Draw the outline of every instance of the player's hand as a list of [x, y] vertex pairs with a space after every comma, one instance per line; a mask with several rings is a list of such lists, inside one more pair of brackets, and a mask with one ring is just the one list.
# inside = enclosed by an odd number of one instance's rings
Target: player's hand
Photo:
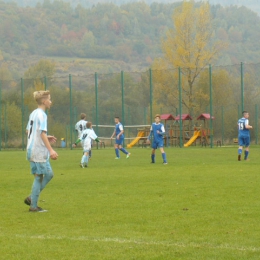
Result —
[[76, 144], [73, 144], [72, 147], [75, 148], [76, 148]]
[[47, 136], [48, 139], [51, 144], [55, 143], [57, 140], [57, 138], [53, 136]]
[[50, 153], [50, 158], [53, 160], [57, 160], [58, 156], [58, 155], [53, 149]]
[[148, 138], [146, 141], [146, 144], [150, 144], [150, 140]]
[[160, 134], [160, 132], [161, 131], [157, 130], [157, 134]]
[[117, 136], [117, 140], [119, 140], [120, 136], [118, 134]]

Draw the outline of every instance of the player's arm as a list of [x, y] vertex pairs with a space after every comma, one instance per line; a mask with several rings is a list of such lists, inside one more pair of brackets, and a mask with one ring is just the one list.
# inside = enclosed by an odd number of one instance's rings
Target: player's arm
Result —
[[89, 137], [93, 140], [97, 142], [101, 142], [100, 141], [98, 137], [95, 133], [93, 129], [92, 131], [89, 135]]
[[149, 136], [148, 134], [148, 136], [146, 142], [147, 143], [149, 144], [152, 136], [153, 134], [153, 129], [151, 125]]
[[58, 139], [54, 136], [48, 135], [47, 137], [49, 141], [51, 144], [56, 142], [57, 140]]
[[84, 134], [84, 131], [81, 135], [72, 146], [75, 148], [76, 147], [78, 143], [82, 142], [87, 136], [87, 134]]
[[119, 128], [120, 132], [117, 136], [117, 139], [119, 139], [122, 134], [123, 136], [124, 130], [122, 125], [119, 125]]
[[161, 131], [158, 130], [157, 133], [160, 135], [164, 136], [166, 134], [164, 126], [162, 126], [161, 129]]
[[50, 158], [54, 160], [56, 160], [58, 158], [58, 154], [55, 152], [51, 146], [50, 141], [49, 143], [48, 137], [46, 131], [42, 131], [41, 134], [41, 138], [43, 142], [48, 150], [50, 154]]
[[79, 137], [73, 145], [72, 145], [74, 149], [76, 147], [79, 142], [81, 142], [81, 139]]
[[113, 135], [112, 133], [111, 140], [115, 135], [116, 131], [114, 129]]
[[245, 128], [248, 129], [252, 129], [253, 128], [250, 124], [249, 126], [249, 121], [247, 119], [245, 123]]
[[119, 134], [118, 133], [117, 138], [119, 138], [124, 132], [124, 130], [121, 130]]

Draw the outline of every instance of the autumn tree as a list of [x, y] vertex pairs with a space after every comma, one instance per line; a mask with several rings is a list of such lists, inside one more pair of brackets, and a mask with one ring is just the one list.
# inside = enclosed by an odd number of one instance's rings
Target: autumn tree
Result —
[[[217, 42], [213, 42], [213, 35], [212, 20], [210, 12], [210, 7], [208, 3], [202, 3], [198, 8], [193, 1], [184, 1], [180, 7], [176, 8], [172, 17], [174, 28], [168, 31], [165, 38], [162, 43], [163, 57], [155, 60], [153, 68], [157, 70], [165, 69], [166, 71], [154, 73], [156, 83], [158, 83], [159, 87], [155, 88], [155, 90], [160, 93], [160, 82], [163, 77], [165, 80], [174, 78], [171, 83], [174, 82], [178, 82], [178, 74], [176, 68], [182, 68], [183, 80], [183, 97], [182, 102], [188, 112], [191, 114], [196, 106], [196, 93], [195, 86], [196, 80], [200, 74], [217, 56], [223, 46], [224, 45]], [[177, 88], [172, 88], [167, 84], [163, 84], [164, 89], [163, 93], [177, 97]], [[173, 94], [172, 91], [176, 91]]]

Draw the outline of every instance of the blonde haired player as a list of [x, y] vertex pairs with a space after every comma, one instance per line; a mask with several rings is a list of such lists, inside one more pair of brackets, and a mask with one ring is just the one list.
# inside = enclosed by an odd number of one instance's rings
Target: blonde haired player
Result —
[[53, 136], [47, 135], [47, 116], [45, 110], [50, 108], [52, 103], [50, 93], [49, 91], [37, 91], [33, 93], [33, 94], [38, 106], [30, 115], [26, 130], [28, 136], [27, 149], [27, 160], [30, 162], [31, 172], [34, 176], [34, 180], [32, 188], [31, 195], [24, 199], [25, 204], [30, 205], [29, 212], [42, 212], [46, 211], [38, 206], [38, 202], [39, 196], [41, 192], [45, 187], [49, 181], [53, 178], [53, 172], [51, 166], [49, 162], [49, 158], [55, 160], [58, 158], [58, 154], [55, 152], [51, 146], [51, 143], [55, 143], [57, 139]]

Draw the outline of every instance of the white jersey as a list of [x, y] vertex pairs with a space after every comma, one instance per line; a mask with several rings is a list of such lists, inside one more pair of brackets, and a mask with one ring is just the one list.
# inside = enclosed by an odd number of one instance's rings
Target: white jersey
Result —
[[47, 116], [45, 112], [41, 109], [40, 108], [36, 109], [30, 114], [29, 121], [27, 125], [28, 142], [27, 143], [27, 160], [34, 162], [46, 162], [49, 158], [49, 152], [44, 143], [41, 137], [41, 134], [44, 130], [47, 134]]
[[87, 121], [85, 120], [81, 120], [77, 122], [75, 126], [75, 129], [78, 133], [78, 137], [79, 139], [83, 131], [87, 129], [86, 125], [87, 123]]
[[97, 139], [97, 135], [95, 133], [93, 129], [87, 129], [83, 131], [79, 139], [81, 140], [81, 143], [84, 150], [90, 150], [91, 148], [91, 144], [92, 140], [93, 140]]

